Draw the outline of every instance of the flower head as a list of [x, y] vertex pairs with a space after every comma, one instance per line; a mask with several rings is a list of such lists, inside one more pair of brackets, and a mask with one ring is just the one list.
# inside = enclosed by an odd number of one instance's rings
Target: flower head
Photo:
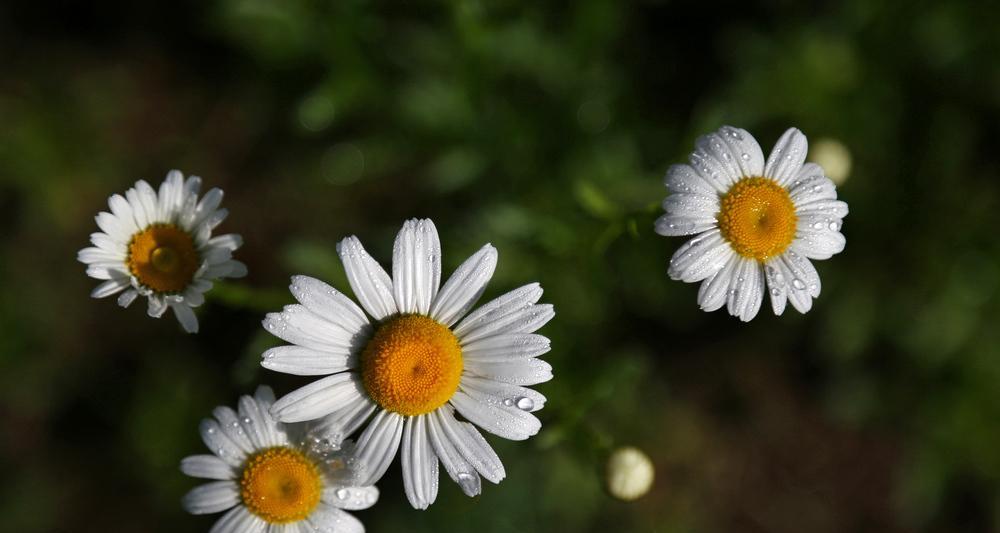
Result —
[[187, 179], [177, 170], [169, 173], [157, 192], [146, 181], [140, 180], [123, 195], [114, 194], [109, 200], [110, 213], [102, 212], [95, 218], [102, 231], [91, 234], [92, 246], [78, 252], [78, 260], [88, 266], [87, 275], [105, 281], [92, 291], [91, 297], [101, 298], [120, 293], [117, 303], [126, 308], [140, 295], [148, 298], [148, 315], [158, 318], [170, 307], [186, 332], [197, 332], [198, 322], [192, 309], [204, 303], [204, 293], [210, 289], [214, 279], [242, 277], [247, 271], [244, 264], [232, 259], [232, 253], [242, 245], [242, 238], [235, 233], [212, 237], [212, 231], [227, 217], [227, 210], [218, 208], [224, 193], [219, 189], [211, 189], [199, 202], [198, 193], [202, 179], [193, 176]]
[[820, 295], [820, 279], [810, 260], [827, 259], [843, 250], [846, 242], [840, 231], [843, 219], [848, 213], [847, 203], [837, 200], [836, 186], [815, 163], [805, 163], [807, 140], [799, 130], [791, 128], [782, 135], [766, 162], [757, 141], [745, 130], [727, 126], [699, 138], [689, 164], [671, 166], [666, 177], [666, 185], [671, 194], [662, 203], [666, 213], [656, 221], [655, 230], [662, 235], [697, 235], [677, 250], [670, 262], [669, 274], [673, 279], [702, 283], [698, 298], [699, 305], [706, 311], [714, 311], [725, 305], [730, 314], [748, 322], [758, 313], [765, 292], [769, 293], [774, 313], [780, 315], [789, 300], [802, 314], [810, 310], [813, 298]]
[[201, 435], [212, 454], [186, 457], [181, 463], [181, 470], [189, 476], [215, 480], [192, 489], [183, 499], [184, 508], [194, 514], [208, 514], [226, 511], [211, 530], [217, 533], [263, 533], [267, 531], [329, 531], [337, 533], [360, 533], [365, 530], [361, 522], [343, 510], [367, 509], [378, 500], [378, 490], [372, 486], [356, 486], [345, 481], [345, 460], [330, 451], [329, 443], [319, 447], [320, 440], [307, 435], [297, 444], [289, 437], [291, 431], [282, 424], [275, 422], [268, 412], [275, 398], [269, 387], [259, 387], [254, 396], [241, 396], [237, 412], [227, 407], [216, 407], [213, 417], [201, 423]]
[[543, 407], [546, 397], [526, 387], [552, 378], [550, 365], [536, 357], [549, 351], [549, 339], [534, 333], [554, 316], [552, 305], [538, 304], [543, 289], [533, 283], [505, 294], [471, 312], [493, 274], [497, 259], [497, 250], [487, 244], [463, 263], [441, 287], [441, 250], [436, 228], [430, 220], [408, 220], [396, 238], [391, 276], [367, 253], [356, 236], [346, 238], [337, 246], [351, 287], [362, 307], [332, 287], [311, 277], [295, 276], [290, 289], [300, 304], [287, 306], [282, 312], [269, 314], [264, 322], [266, 329], [292, 345], [274, 348], [264, 353], [262, 365], [272, 370], [301, 375], [329, 375], [278, 399], [271, 411], [278, 420], [290, 422], [319, 419], [316, 429], [335, 442], [365, 426], [357, 442], [354, 473], [360, 484], [374, 484], [386, 471], [400, 448], [405, 492], [414, 508], [426, 508], [436, 499], [439, 463], [470, 497], [481, 492], [481, 477], [497, 484], [505, 475], [502, 463], [475, 426], [510, 440], [523, 440], [537, 433], [541, 424], [532, 413]]

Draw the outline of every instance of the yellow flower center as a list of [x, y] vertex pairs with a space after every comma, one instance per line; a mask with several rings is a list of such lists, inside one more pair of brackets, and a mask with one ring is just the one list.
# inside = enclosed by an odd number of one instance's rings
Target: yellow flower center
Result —
[[272, 447], [258, 452], [247, 459], [241, 478], [241, 497], [248, 510], [269, 523], [276, 524], [300, 521], [309, 516], [321, 500], [322, 486], [320, 473], [315, 463], [298, 451], [287, 447]]
[[144, 285], [157, 292], [166, 293], [180, 292], [190, 284], [199, 266], [200, 261], [192, 238], [189, 233], [171, 224], [155, 224], [134, 235], [129, 243], [127, 265], [131, 273]]
[[449, 328], [424, 315], [408, 314], [393, 317], [381, 324], [367, 345], [362, 355], [362, 375], [364, 385], [370, 397], [382, 408], [407, 416], [412, 416], [430, 412], [447, 402], [457, 390], [463, 367], [463, 362], [459, 342]]
[[722, 235], [731, 245], [736, 252], [742, 256], [764, 262], [783, 253], [792, 242], [796, 234], [797, 222], [794, 205], [786, 189], [777, 184], [774, 180], [762, 177], [748, 177], [740, 180], [722, 197], [720, 210], [717, 219]]

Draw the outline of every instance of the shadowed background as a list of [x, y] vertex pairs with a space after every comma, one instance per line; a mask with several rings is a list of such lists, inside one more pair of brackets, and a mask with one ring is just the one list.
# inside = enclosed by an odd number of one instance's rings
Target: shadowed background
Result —
[[[508, 479], [469, 500], [444, 476], [437, 503], [427, 511], [413, 511], [405, 500], [397, 463], [383, 481], [380, 504], [358, 514], [370, 531], [928, 532], [989, 531], [1000, 529], [1000, 333], [997, 141], [1000, 137], [1000, 7], [977, 3], [763, 2], [728, 9], [710, 2], [413, 2], [221, 0], [160, 3], [6, 1], [0, 8], [0, 438], [0, 529], [14, 532], [206, 532], [216, 517], [189, 517], [179, 507], [180, 496], [197, 483], [177, 471], [182, 456], [205, 452], [197, 433], [198, 420], [265, 382], [282, 394], [308, 381], [260, 369], [261, 351], [278, 343], [259, 326], [262, 315], [292, 301], [285, 287], [291, 274], [308, 274], [350, 291], [333, 245], [353, 233], [387, 266], [394, 236], [405, 217], [432, 217], [441, 233], [446, 274], [486, 241], [501, 252], [497, 272], [482, 301], [533, 280], [541, 282], [558, 316], [540, 332], [553, 339], [554, 380], [536, 388], [549, 398], [540, 435], [520, 444], [489, 437], [507, 467]], [[824, 291], [808, 315], [771, 316], [767, 301], [752, 324], [696, 308], [697, 286], [668, 280], [667, 261], [683, 240], [654, 235], [665, 169], [686, 159], [696, 136], [726, 123], [750, 129], [767, 152], [787, 126], [844, 144], [854, 164], [839, 196], [850, 203], [846, 252], [818, 265]], [[218, 285], [199, 312], [202, 333], [185, 336], [172, 316], [149, 320], [141, 304], [127, 310], [87, 296], [94, 285], [76, 259], [108, 197], [142, 177], [156, 184], [174, 167], [224, 189], [230, 217], [219, 229], [246, 237], [236, 256], [250, 266], [247, 279]], [[633, 443], [652, 456], [658, 477], [652, 493], [634, 503], [617, 502], [603, 491], [604, 460], [611, 447]]]

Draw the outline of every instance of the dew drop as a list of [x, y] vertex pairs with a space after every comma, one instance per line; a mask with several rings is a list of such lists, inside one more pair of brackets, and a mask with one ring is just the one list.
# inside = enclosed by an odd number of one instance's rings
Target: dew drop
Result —
[[800, 279], [799, 278], [795, 278], [792, 282], [793, 287], [798, 290], [804, 290], [806, 287], [805, 283]]
[[342, 500], [346, 500], [350, 495], [350, 491], [344, 488], [341, 488], [336, 491], [336, 495], [338, 499]]
[[531, 411], [534, 407], [534, 402], [531, 398], [525, 397], [519, 397], [516, 402], [516, 406], [523, 411]]

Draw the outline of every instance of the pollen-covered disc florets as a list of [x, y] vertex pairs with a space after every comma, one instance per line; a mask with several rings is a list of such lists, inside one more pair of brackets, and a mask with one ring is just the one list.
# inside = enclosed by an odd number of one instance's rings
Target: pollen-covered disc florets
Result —
[[770, 179], [762, 177], [741, 178], [722, 198], [720, 211], [717, 218], [722, 235], [740, 255], [762, 262], [781, 254], [787, 249], [795, 237], [797, 220], [795, 207], [790, 198], [787, 190]]
[[280, 446], [262, 450], [249, 457], [245, 464], [240, 481], [242, 499], [248, 510], [270, 523], [286, 523], [299, 521], [310, 515], [320, 501], [322, 492], [322, 484], [319, 470], [313, 461], [300, 452], [288, 447]]
[[461, 348], [455, 335], [445, 326], [426, 316], [414, 314], [391, 317], [379, 326], [362, 355], [364, 386], [371, 397], [383, 408], [407, 416], [417, 415], [430, 412], [447, 402], [457, 390], [463, 367]]

